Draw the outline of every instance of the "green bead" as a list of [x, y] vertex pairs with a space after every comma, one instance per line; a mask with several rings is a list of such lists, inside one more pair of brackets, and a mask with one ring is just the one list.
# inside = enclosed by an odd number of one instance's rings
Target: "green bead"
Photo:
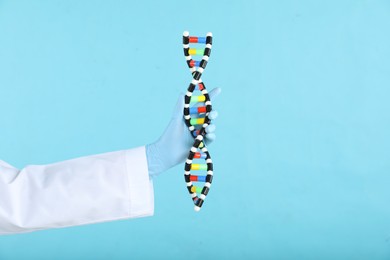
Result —
[[207, 170], [207, 164], [200, 164], [199, 166], [199, 170]]
[[204, 53], [204, 49], [196, 49], [196, 55], [202, 55], [203, 57]]

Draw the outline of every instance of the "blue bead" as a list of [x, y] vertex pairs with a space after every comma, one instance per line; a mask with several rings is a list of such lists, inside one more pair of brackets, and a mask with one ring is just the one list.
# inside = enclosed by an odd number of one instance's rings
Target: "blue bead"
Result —
[[201, 182], [205, 182], [206, 180], [206, 176], [198, 176], [198, 181]]
[[195, 67], [199, 67], [200, 65], [200, 61], [195, 61]]
[[206, 43], [206, 37], [198, 37], [198, 43]]
[[198, 112], [198, 111], [197, 107], [190, 107], [189, 111], [191, 115], [192, 114], [197, 114]]

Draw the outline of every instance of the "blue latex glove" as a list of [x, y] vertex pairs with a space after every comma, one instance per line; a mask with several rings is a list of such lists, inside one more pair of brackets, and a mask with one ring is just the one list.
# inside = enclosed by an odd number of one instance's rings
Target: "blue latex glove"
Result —
[[[181, 94], [176, 105], [172, 118], [168, 126], [162, 136], [155, 142], [146, 146], [146, 151], [149, 174], [151, 176], [155, 176], [181, 163], [184, 163], [194, 142], [194, 138], [191, 134], [186, 125], [183, 117], [184, 101], [184, 95]], [[215, 130], [215, 126], [212, 121], [211, 123], [206, 129], [205, 141], [206, 145], [210, 144], [216, 137], [214, 132]], [[220, 88], [216, 88], [209, 92], [210, 99], [213, 103], [214, 98], [220, 94], [221, 90]], [[209, 117], [213, 121], [218, 115], [217, 111], [214, 110], [210, 112]]]

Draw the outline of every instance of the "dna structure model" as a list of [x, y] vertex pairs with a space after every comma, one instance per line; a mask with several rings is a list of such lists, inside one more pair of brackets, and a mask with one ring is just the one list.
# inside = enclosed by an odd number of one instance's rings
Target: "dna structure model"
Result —
[[[212, 106], [209, 95], [201, 78], [203, 72], [208, 62], [211, 51], [212, 43], [212, 33], [207, 33], [206, 37], [189, 36], [189, 34], [186, 30], [183, 34], [183, 45], [185, 57], [193, 78], [186, 92], [184, 109], [183, 113], [185, 122], [189, 130], [195, 139], [185, 164], [185, 171], [184, 175], [187, 187], [190, 194], [195, 205], [194, 210], [199, 212], [209, 191], [213, 177], [213, 164], [209, 153], [204, 141], [204, 137], [206, 134], [206, 128], [210, 123], [209, 114], [212, 110]], [[201, 48], [190, 48], [190, 44], [197, 44], [197, 46], [204, 46]], [[191, 55], [202, 57], [202, 60], [193, 60]], [[193, 175], [191, 171], [196, 171], [198, 175]], [[206, 174], [201, 175], [202, 171], [206, 171]], [[198, 164], [197, 160], [203, 162]], [[198, 184], [195, 187], [194, 183]]]

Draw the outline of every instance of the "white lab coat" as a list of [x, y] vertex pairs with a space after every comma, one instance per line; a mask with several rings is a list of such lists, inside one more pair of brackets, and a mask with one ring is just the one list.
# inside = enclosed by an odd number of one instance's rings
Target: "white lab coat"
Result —
[[31, 165], [19, 170], [0, 160], [0, 234], [13, 234], [51, 228], [56, 228], [80, 225], [153, 215], [154, 207], [153, 183], [149, 176], [145, 151], [145, 147], [139, 147], [134, 149], [83, 157], [47, 165]]

